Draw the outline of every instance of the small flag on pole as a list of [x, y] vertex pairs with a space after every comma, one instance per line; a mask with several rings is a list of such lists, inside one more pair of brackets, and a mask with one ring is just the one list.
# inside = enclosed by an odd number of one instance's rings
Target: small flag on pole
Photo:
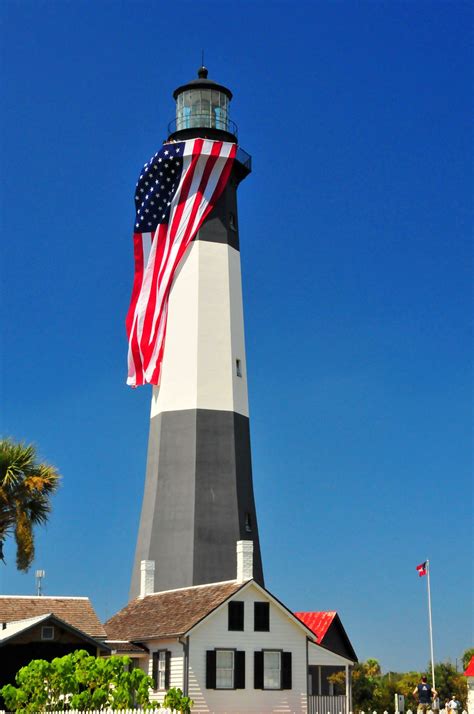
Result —
[[427, 574], [427, 561], [424, 562], [416, 566], [416, 570], [418, 571], [419, 577], [426, 576]]

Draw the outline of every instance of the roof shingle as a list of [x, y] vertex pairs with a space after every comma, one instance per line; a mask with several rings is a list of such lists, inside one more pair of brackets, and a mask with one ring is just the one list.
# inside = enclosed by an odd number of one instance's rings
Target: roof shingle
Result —
[[88, 597], [58, 597], [36, 596], [0, 596], [0, 622], [8, 623], [51, 613], [89, 636], [93, 638], [102, 639], [106, 638], [106, 632], [96, 614]]
[[230, 582], [197, 586], [158, 593], [135, 599], [105, 623], [108, 639], [136, 641], [182, 635], [242, 587], [244, 583]]

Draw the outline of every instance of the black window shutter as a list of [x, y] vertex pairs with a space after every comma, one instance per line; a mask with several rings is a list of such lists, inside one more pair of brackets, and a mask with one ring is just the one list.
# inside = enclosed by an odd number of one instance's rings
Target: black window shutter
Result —
[[263, 632], [264, 631], [269, 631], [269, 602], [254, 602], [254, 630]]
[[281, 689], [292, 689], [292, 652], [282, 652], [281, 673]]
[[206, 689], [216, 689], [216, 653], [214, 650], [206, 651]]
[[244, 631], [244, 601], [230, 601], [228, 607], [228, 627], [229, 631]]
[[245, 651], [236, 651], [235, 654], [234, 677], [234, 689], [245, 689]]
[[263, 651], [255, 651], [254, 654], [254, 689], [263, 689]]
[[166, 651], [165, 672], [165, 688], [167, 691], [170, 687], [170, 667], [171, 653], [170, 651]]
[[152, 677], [154, 684], [154, 689], [158, 689], [158, 652], [154, 652], [152, 656]]

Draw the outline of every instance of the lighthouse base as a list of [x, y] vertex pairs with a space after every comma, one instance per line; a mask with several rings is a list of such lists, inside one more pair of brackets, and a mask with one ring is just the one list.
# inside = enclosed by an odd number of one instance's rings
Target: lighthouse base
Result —
[[139, 591], [141, 560], [155, 560], [155, 592], [235, 579], [235, 545], [237, 540], [252, 540], [254, 544], [254, 580], [264, 585], [252, 481], [249, 424], [249, 418], [235, 412], [201, 409], [161, 412], [151, 419], [146, 480], [142, 511], [129, 599], [137, 598]]

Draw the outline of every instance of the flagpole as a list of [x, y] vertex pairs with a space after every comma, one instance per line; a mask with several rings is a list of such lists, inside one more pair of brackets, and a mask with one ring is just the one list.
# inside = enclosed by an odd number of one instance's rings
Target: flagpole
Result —
[[430, 582], [430, 567], [429, 560], [426, 561], [427, 581], [428, 604], [429, 622], [430, 645], [431, 655], [432, 683], [433, 689], [436, 689], [435, 681], [434, 658], [433, 638], [432, 623], [431, 597]]

